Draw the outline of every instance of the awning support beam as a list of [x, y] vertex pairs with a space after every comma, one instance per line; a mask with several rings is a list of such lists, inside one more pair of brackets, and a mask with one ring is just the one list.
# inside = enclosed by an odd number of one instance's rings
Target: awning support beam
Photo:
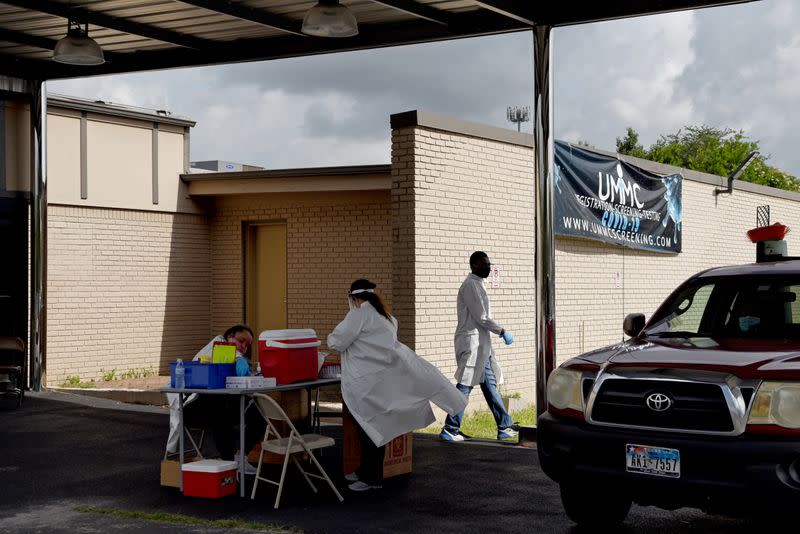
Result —
[[30, 83], [31, 91], [30, 97], [31, 151], [31, 205], [30, 244], [31, 286], [29, 355], [31, 359], [31, 388], [35, 391], [40, 391], [45, 381], [44, 372], [46, 365], [46, 313], [47, 213], [46, 123], [47, 105], [46, 84], [41, 81], [34, 81]]
[[537, 417], [547, 410], [546, 389], [547, 379], [555, 364], [555, 256], [553, 226], [552, 170], [553, 166], [553, 139], [551, 49], [552, 26], [537, 25], [533, 28], [534, 114], [535, 206], [535, 284], [536, 306], [536, 341], [537, 345], [536, 368], [536, 399]]

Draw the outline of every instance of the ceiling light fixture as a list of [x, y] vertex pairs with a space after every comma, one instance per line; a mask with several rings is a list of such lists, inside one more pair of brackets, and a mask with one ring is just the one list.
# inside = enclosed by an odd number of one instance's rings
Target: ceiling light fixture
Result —
[[105, 63], [104, 54], [98, 43], [88, 36], [88, 23], [81, 25], [80, 22], [69, 19], [67, 35], [57, 42], [53, 52], [53, 60], [57, 62], [72, 65], [99, 65]]
[[304, 18], [301, 30], [305, 34], [314, 36], [340, 38], [358, 35], [358, 27], [356, 18], [348, 8], [340, 4], [338, 0], [318, 0], [318, 3], [307, 12]]

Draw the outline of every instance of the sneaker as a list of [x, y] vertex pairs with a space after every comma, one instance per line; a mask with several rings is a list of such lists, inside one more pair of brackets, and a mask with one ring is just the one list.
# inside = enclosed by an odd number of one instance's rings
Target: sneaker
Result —
[[[258, 469], [248, 462], [250, 461], [244, 461], [244, 471], [245, 475], [255, 475]], [[241, 459], [240, 455], [234, 455], [234, 460], [238, 465]]]
[[361, 492], [366, 491], [372, 489], [380, 489], [383, 487], [379, 485], [374, 485], [368, 484], [362, 481], [357, 481], [348, 485], [348, 489], [354, 491]]
[[507, 428], [503, 429], [499, 429], [497, 439], [502, 440], [514, 438], [518, 436], [518, 431], [513, 429], [511, 426]]
[[349, 482], [355, 482], [359, 480], [358, 474], [356, 472], [352, 472], [344, 475], [344, 479]]
[[446, 429], [443, 428], [439, 435], [439, 438], [444, 441], [458, 442], [462, 442], [465, 440], [464, 436], [459, 433], [452, 433]]

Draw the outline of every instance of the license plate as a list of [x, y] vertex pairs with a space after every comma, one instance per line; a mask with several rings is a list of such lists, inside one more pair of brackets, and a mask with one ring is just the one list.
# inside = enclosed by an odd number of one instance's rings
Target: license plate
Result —
[[680, 450], [632, 444], [626, 444], [626, 471], [631, 472], [673, 478], [680, 478]]

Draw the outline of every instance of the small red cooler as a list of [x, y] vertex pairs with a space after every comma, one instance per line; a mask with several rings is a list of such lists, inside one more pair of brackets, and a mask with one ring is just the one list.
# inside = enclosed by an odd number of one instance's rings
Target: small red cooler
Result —
[[302, 381], [316, 380], [319, 371], [318, 348], [321, 343], [313, 329], [286, 329], [282, 330], [268, 330], [261, 333], [259, 337], [259, 359], [262, 375], [266, 377], [275, 377], [278, 384], [284, 384]]
[[184, 495], [196, 497], [217, 498], [235, 494], [237, 486], [237, 472], [238, 464], [233, 461], [207, 459], [183, 464], [182, 468], [183, 476]]

